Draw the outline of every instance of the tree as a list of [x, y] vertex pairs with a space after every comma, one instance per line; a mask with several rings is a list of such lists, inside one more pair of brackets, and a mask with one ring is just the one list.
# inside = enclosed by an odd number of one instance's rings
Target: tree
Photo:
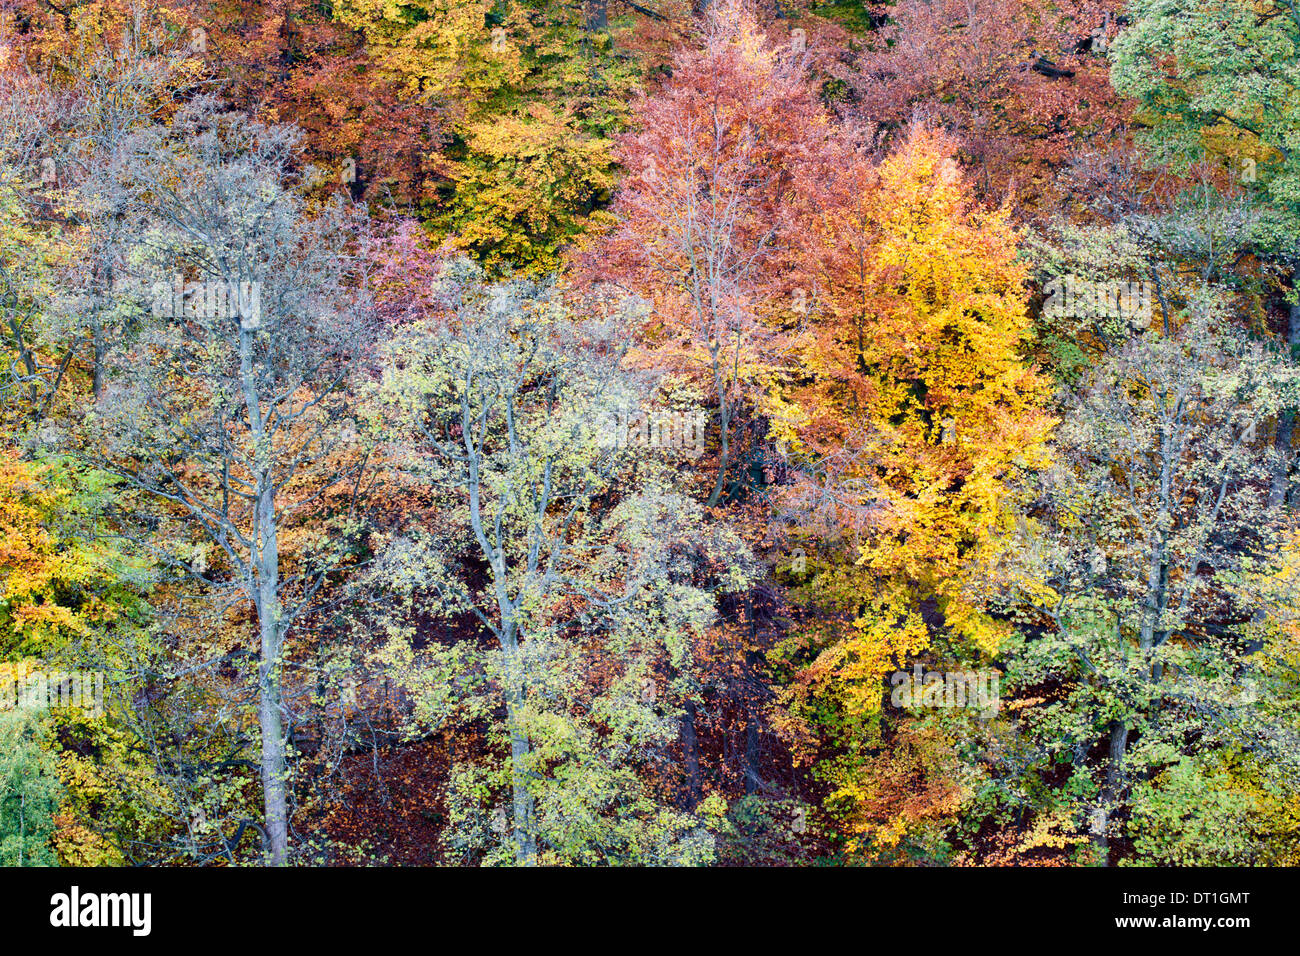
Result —
[[[114, 506], [114, 482], [111, 476], [82, 467], [75, 459], [47, 457], [31, 462], [0, 452], [0, 659], [0, 684], [8, 697], [20, 681], [41, 673], [50, 682], [55, 674], [74, 675], [103, 699], [95, 701], [108, 709], [115, 691], [128, 698], [127, 686], [136, 686], [127, 649], [140, 643], [150, 621], [149, 592], [154, 576], [148, 562], [116, 540], [106, 515]], [[83, 758], [75, 741], [84, 740], [83, 729], [93, 727], [106, 734], [104, 715], [62, 706], [50, 714], [36, 714], [21, 706], [12, 713], [13, 699], [0, 702], [0, 723], [7, 742], [0, 777], [18, 774], [0, 785], [3, 854], [10, 865], [30, 865], [56, 849], [61, 863], [98, 859], [99, 838], [70, 821], [73, 809], [91, 801], [84, 776], [71, 769]], [[135, 759], [124, 748], [95, 750], [97, 773], [112, 777]]]
[[[283, 677], [287, 640], [295, 622], [339, 568], [356, 558], [347, 528], [351, 496], [364, 463], [350, 422], [346, 385], [366, 349], [366, 302], [352, 263], [361, 224], [337, 203], [312, 219], [288, 188], [298, 135], [289, 128], [264, 126], [200, 98], [188, 104], [169, 127], [138, 132], [124, 177], [136, 233], [145, 241], [129, 255], [137, 264], [138, 291], [121, 294], [136, 310], [136, 334], [113, 353], [111, 381], [88, 426], [85, 453], [166, 508], [182, 529], [151, 541], [172, 569], [195, 576], [205, 585], [236, 589], [255, 611], [259, 663], [257, 683], [267, 847], [273, 864], [287, 862], [289, 833]], [[211, 570], [203, 538], [216, 552]], [[177, 283], [174, 274], [201, 280]], [[155, 317], [143, 311], [150, 297]]]
[[[1026, 713], [1025, 726], [1035, 743], [1040, 774], [1055, 762], [1071, 765], [1073, 778], [1066, 788], [1077, 825], [1091, 833], [1104, 863], [1115, 819], [1128, 808], [1156, 858], [1179, 852], [1170, 845], [1186, 838], [1159, 832], [1190, 798], [1222, 825], [1247, 806], [1241, 797], [1209, 802], [1226, 770], [1214, 761], [1230, 746], [1293, 766], [1284, 755], [1295, 731], [1244, 690], [1260, 672], [1248, 653], [1257, 610], [1270, 608], [1268, 590], [1250, 582], [1276, 568], [1280, 557], [1277, 519], [1266, 499], [1274, 451], [1261, 442], [1255, 427], [1291, 397], [1295, 378], [1273, 353], [1223, 324], [1210, 295], [1195, 302], [1167, 337], [1152, 330], [1106, 358], [1092, 374], [1055, 436], [1057, 463], [1039, 477], [1032, 511], [1009, 536], [1015, 541], [985, 580], [992, 606], [1014, 616], [1022, 634], [1005, 649], [1010, 687], [1021, 692], [1036, 690], [1041, 706]], [[1107, 750], [1096, 780], [1084, 759], [1100, 737]], [[1211, 861], [1213, 850], [1194, 834], [1190, 838]], [[1229, 847], [1219, 862], [1240, 860]]]
[[776, 332], [762, 317], [774, 292], [781, 290], [781, 264], [792, 248], [796, 167], [811, 158], [828, 133], [828, 119], [807, 88], [799, 59], [773, 46], [743, 3], [725, 3], [711, 10], [701, 50], [677, 54], [669, 81], [637, 102], [634, 113], [635, 131], [620, 138], [620, 163], [630, 171], [613, 206], [621, 226], [599, 250], [602, 270], [613, 264], [618, 283], [655, 303], [655, 323], [645, 331], [651, 362], [702, 376], [718, 402], [718, 465], [708, 505], [720, 503], [732, 458], [732, 424], [749, 385], [762, 380], [777, 360]]
[[51, 842], [60, 789], [52, 757], [39, 744], [39, 721], [22, 709], [0, 710], [0, 781], [0, 863], [6, 866], [48, 866], [57, 863]]
[[780, 391], [791, 443], [791, 478], [780, 494], [779, 507], [789, 521], [820, 538], [826, 556], [796, 581], [800, 596], [819, 612], [807, 638], [791, 642], [790, 653], [812, 655], [791, 691], [793, 703], [824, 692], [855, 718], [876, 719], [883, 676], [929, 646], [934, 608], [942, 627], [990, 654], [1006, 631], [961, 596], [973, 560], [1008, 513], [1015, 478], [1035, 466], [1050, 423], [1042, 409], [1043, 383], [1020, 354], [1028, 327], [1023, 267], [1015, 259], [1015, 236], [1004, 209], [988, 214], [975, 207], [944, 135], [921, 128], [872, 175], [853, 154], [818, 178], [827, 199], [810, 220], [804, 272], [815, 295], [812, 318], [800, 348], [802, 374]]
[[[626, 409], [642, 407], [646, 384], [620, 370], [619, 321], [582, 321], [569, 316], [553, 290], [522, 281], [487, 287], [467, 264], [451, 262], [438, 283], [439, 306], [393, 341], [372, 414], [384, 429], [419, 491], [437, 496], [439, 525], [407, 534], [386, 553], [380, 577], [392, 587], [414, 579], [433, 596], [430, 612], [444, 618], [469, 614], [479, 626], [441, 652], [437, 669], [415, 668], [425, 723], [440, 727], [458, 712], [475, 718], [502, 706], [509, 758], [483, 772], [466, 766], [452, 780], [460, 816], [450, 835], [463, 850], [484, 838], [481, 791], [503, 780], [509, 795], [510, 858], [523, 866], [542, 861], [702, 862], [712, 853], [706, 822], [719, 811], [716, 799], [687, 814], [660, 804], [642, 774], [675, 735], [674, 705], [691, 693], [691, 635], [702, 633], [715, 616], [712, 590], [741, 591], [748, 581], [746, 549], [732, 533], [702, 526], [698, 506], [667, 489], [663, 469], [635, 457], [647, 449], [626, 442]], [[399, 645], [392, 651], [411, 668], [411, 651]], [[490, 637], [494, 654], [479, 651], [479, 634]]]
[[18, 53], [6, 46], [0, 61], [0, 188], [0, 339], [3, 343], [4, 370], [0, 374], [0, 429], [18, 428], [22, 423], [41, 423], [52, 409], [75, 353], [75, 341], [68, 347], [48, 314], [56, 296], [57, 276], [76, 246], [42, 229], [40, 211], [53, 183], [49, 183], [51, 140], [65, 116], [58, 97], [29, 69]]
[[[1216, 0], [1207, 4], [1182, 3], [1178, 0], [1142, 0], [1132, 9], [1132, 22], [1114, 42], [1112, 82], [1119, 93], [1138, 99], [1139, 138], [1154, 159], [1180, 167], [1210, 155], [1232, 160], [1234, 178], [1265, 200], [1294, 213], [1300, 198], [1300, 165], [1293, 148], [1298, 123], [1295, 70], [1300, 34], [1300, 20], [1287, 4]], [[1279, 251], [1293, 258], [1296, 250], [1293, 244]]]
[[1121, 4], [1108, 0], [1051, 2], [1012, 0], [902, 0], [894, 4], [870, 5], [880, 25], [866, 33], [851, 68], [832, 62], [826, 69], [846, 93], [839, 108], [900, 138], [919, 116], [941, 125], [957, 142], [972, 186], [982, 200], [997, 202], [1014, 190], [1018, 212], [1025, 217], [1048, 212], [1064, 201], [1085, 198], [1056, 174], [1084, 151], [1122, 135], [1127, 112], [1107, 82], [1106, 44], [1116, 35]]
[[0, 330], [3, 334], [4, 369], [0, 378], [0, 430], [16, 430], [25, 424], [42, 424], [53, 409], [75, 353], [75, 347], [65, 349], [60, 359], [56, 351], [63, 344], [46, 315], [54, 294], [53, 274], [57, 264], [70, 253], [69, 245], [48, 240], [34, 228], [18, 196], [5, 187], [0, 187], [0, 255]]
[[[1300, 18], [1288, 3], [1217, 0], [1204, 5], [1176, 0], [1144, 0], [1133, 7], [1131, 25], [1117, 38], [1113, 51], [1112, 82], [1118, 92], [1138, 100], [1139, 138], [1153, 160], [1181, 168], [1206, 158], [1227, 163], [1232, 178], [1271, 214], [1267, 230], [1256, 230], [1244, 251], [1256, 249], [1280, 262], [1289, 276], [1289, 315], [1284, 337], [1293, 352], [1300, 341], [1300, 248], [1295, 239], [1300, 216], [1300, 159], [1294, 150], [1300, 126], [1296, 67], [1300, 51]], [[1285, 504], [1295, 457], [1291, 447], [1297, 411], [1281, 409], [1274, 440], [1285, 453], [1273, 478], [1275, 506]]]
[[111, 627], [114, 621], [138, 619], [144, 608], [139, 594], [149, 579], [145, 567], [104, 540], [103, 511], [113, 483], [109, 475], [79, 469], [73, 461], [24, 462], [8, 453], [0, 456], [0, 566], [5, 572], [0, 590], [0, 656], [43, 657], [54, 662], [71, 645], [89, 639], [98, 628]]
[[549, 270], [559, 263], [563, 248], [584, 231], [588, 215], [608, 200], [614, 183], [610, 135], [622, 126], [637, 64], [615, 53], [608, 33], [588, 27], [581, 4], [558, 4], [535, 0], [455, 2], [424, 0], [399, 7], [381, 0], [348, 0], [337, 8], [340, 21], [361, 32], [379, 78], [396, 90], [401, 101], [438, 110], [449, 119], [450, 139], [431, 177], [436, 188], [429, 190], [423, 210], [433, 225], [491, 269]]

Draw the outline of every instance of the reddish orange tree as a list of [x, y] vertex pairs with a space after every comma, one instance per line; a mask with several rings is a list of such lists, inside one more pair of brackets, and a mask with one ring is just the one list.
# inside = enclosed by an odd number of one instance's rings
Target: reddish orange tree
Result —
[[830, 133], [829, 118], [805, 84], [800, 58], [787, 47], [773, 46], [746, 5], [729, 1], [712, 9], [700, 48], [676, 55], [669, 81], [638, 101], [634, 109], [636, 131], [621, 138], [619, 157], [628, 175], [614, 205], [619, 227], [601, 243], [593, 268], [652, 302], [654, 315], [643, 332], [648, 362], [698, 381], [718, 403], [718, 462], [709, 505], [721, 500], [733, 460], [733, 426], [748, 389], [761, 382], [777, 361], [780, 339], [766, 315], [789, 304], [780, 298], [795, 225], [795, 171], [821, 148]]

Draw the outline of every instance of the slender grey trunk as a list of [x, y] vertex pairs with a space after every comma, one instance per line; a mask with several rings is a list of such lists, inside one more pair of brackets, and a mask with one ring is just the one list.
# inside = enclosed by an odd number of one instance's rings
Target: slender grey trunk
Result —
[[1109, 842], [1108, 838], [1109, 816], [1118, 798], [1123, 782], [1123, 761], [1127, 746], [1130, 729], [1127, 722], [1115, 720], [1110, 725], [1107, 772], [1097, 819], [1094, 829], [1093, 843], [1098, 851], [1100, 865], [1109, 866]]
[[[108, 350], [108, 346], [101, 318], [101, 309], [104, 303], [104, 297], [96, 294], [92, 322], [92, 349], [93, 353], [92, 382], [92, 391], [94, 399], [97, 403], [102, 396], [104, 384], [104, 368]], [[109, 266], [103, 270], [100, 286], [104, 289], [111, 289], [113, 285], [113, 269]], [[98, 278], [100, 271], [97, 266], [96, 273]]]
[[[1290, 406], [1279, 413], [1274, 445], [1279, 453], [1279, 460], [1272, 477], [1268, 502], [1271, 511], [1277, 513], [1286, 507], [1291, 467], [1294, 455], [1292, 447], [1296, 418], [1296, 409]], [[1288, 322], [1287, 343], [1293, 352], [1300, 343], [1300, 304], [1290, 305]], [[1293, 289], [1300, 290], [1300, 268], [1294, 268], [1292, 276]]]
[[261, 775], [264, 792], [264, 812], [270, 865], [283, 866], [288, 860], [287, 782], [280, 667], [283, 648], [283, 631], [277, 594], [278, 573], [274, 566], [275, 533], [271, 530], [269, 546], [272, 554], [268, 561], [265, 551], [259, 563], [259, 612], [261, 636], [261, 651], [258, 680], [259, 702], [259, 721], [262, 739]]
[[537, 843], [535, 820], [535, 799], [527, 784], [525, 768], [530, 751], [530, 741], [522, 726], [522, 712], [525, 701], [524, 684], [517, 640], [512, 628], [503, 632], [502, 644], [507, 674], [507, 718], [511, 747], [511, 768], [513, 827], [517, 863], [526, 866], [536, 865]]
[[23, 335], [22, 329], [15, 318], [11, 316], [8, 323], [11, 331], [15, 347], [18, 352], [29, 382], [28, 394], [33, 420], [39, 420], [40, 408], [38, 380], [39, 371], [33, 350], [28, 345]]
[[252, 555], [252, 572], [255, 577], [255, 598], [259, 619], [261, 645], [258, 678], [258, 710], [261, 735], [261, 776], [264, 794], [264, 821], [270, 865], [279, 866], [288, 863], [287, 781], [280, 668], [283, 652], [285, 628], [279, 600], [277, 518], [275, 508], [270, 441], [261, 412], [252, 355], [254, 332], [240, 328], [241, 375], [255, 457], [256, 483], [256, 505], [254, 538], [256, 553]]
[[93, 321], [92, 334], [93, 365], [92, 372], [92, 392], [95, 403], [99, 402], [103, 394], [104, 378], [104, 362], [107, 351], [107, 347], [102, 327], [97, 315]]
[[751, 712], [747, 717], [745, 735], [745, 761], [746, 765], [745, 780], [745, 791], [747, 795], [753, 795], [759, 792], [762, 778], [759, 772], [761, 753], [759, 745], [759, 738], [757, 716]]
[[[1164, 430], [1161, 442], [1160, 506], [1158, 540], [1153, 544], [1148, 567], [1147, 596], [1139, 627], [1138, 643], [1145, 679], [1158, 681], [1161, 675], [1158, 666], [1147, 667], [1148, 654], [1158, 645], [1158, 629], [1168, 601], [1168, 554], [1165, 528], [1172, 505], [1174, 468], [1179, 450], [1173, 425]], [[1109, 725], [1109, 741], [1106, 774], [1093, 831], [1093, 843], [1098, 852], [1100, 865], [1109, 865], [1109, 817], [1120, 799], [1124, 781], [1124, 761], [1130, 733], [1130, 724], [1124, 720], [1112, 720]], [[1116, 641], [1122, 641], [1120, 622], [1116, 621]]]
[[760, 773], [761, 753], [759, 732], [760, 710], [759, 703], [752, 688], [760, 686], [758, 675], [764, 656], [756, 648], [760, 646], [760, 638], [752, 591], [747, 599], [747, 614], [750, 632], [750, 649], [745, 652], [745, 679], [748, 691], [745, 702], [746, 716], [745, 739], [745, 794], [752, 795], [759, 791], [762, 778]]
[[[526, 703], [526, 683], [519, 642], [518, 605], [508, 596], [508, 569], [503, 549], [488, 539], [484, 528], [481, 497], [480, 448], [475, 442], [474, 417], [469, 405], [472, 387], [467, 383], [461, 408], [462, 436], [466, 451], [471, 528], [482, 552], [491, 567], [496, 601], [502, 624], [494, 632], [503, 655], [507, 725], [511, 748], [511, 778], [514, 838], [517, 864], [526, 866], [535, 865], [537, 848], [534, 796], [528, 786], [526, 765], [532, 746], [523, 725], [523, 710]], [[507, 412], [512, 448], [516, 442], [512, 415]]]

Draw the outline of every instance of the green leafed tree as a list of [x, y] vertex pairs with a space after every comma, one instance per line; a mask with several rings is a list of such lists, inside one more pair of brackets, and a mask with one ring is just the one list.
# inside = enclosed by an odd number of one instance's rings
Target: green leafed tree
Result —
[[[1273, 452], [1255, 427], [1295, 396], [1294, 376], [1275, 354], [1211, 316], [1209, 300], [1200, 301], [1170, 337], [1147, 332], [1105, 358], [1086, 381], [1055, 436], [1055, 465], [1037, 477], [1033, 507], [1009, 537], [1015, 543], [979, 585], [995, 592], [991, 605], [1020, 624], [1018, 636], [1004, 650], [1010, 692], [1036, 701], [1021, 711], [1019, 734], [1005, 762], [1041, 776], [1066, 772], [1060, 794], [1105, 861], [1112, 837], [1127, 826], [1144, 837], [1138, 849], [1159, 860], [1184, 862], [1198, 826], [1207, 832], [1249, 809], [1243, 799], [1208, 800], [1230, 752], [1257, 754], [1296, 778], [1294, 717], [1270, 705], [1260, 675], [1269, 665], [1254, 641], [1256, 625], [1275, 607], [1267, 591], [1250, 582], [1275, 572], [1281, 561], [1282, 529], [1267, 500]], [[1202, 841], [1199, 862], [1240, 862], [1241, 846], [1223, 846], [1221, 855]], [[1195, 806], [1201, 817], [1178, 829], [1179, 805]]]
[[698, 693], [693, 646], [715, 620], [717, 595], [744, 590], [752, 576], [752, 558], [736, 533], [708, 524], [700, 505], [672, 490], [673, 450], [619, 440], [623, 413], [649, 401], [648, 384], [621, 369], [628, 306], [604, 322], [573, 315], [552, 287], [519, 281], [490, 287], [464, 262], [450, 265], [438, 281], [438, 308], [399, 334], [387, 352], [385, 375], [374, 396], [374, 419], [416, 494], [432, 497], [437, 523], [394, 536], [378, 574], [392, 590], [429, 594], [429, 614], [462, 624], [448, 627], [440, 647], [416, 654], [405, 634], [390, 646], [391, 668], [414, 688], [420, 720], [427, 726], [464, 728], [486, 717], [498, 758], [464, 762], [453, 776], [449, 848], [461, 858], [520, 863], [701, 863], [711, 860], [720, 799], [669, 801], [654, 781], [669, 779], [684, 704]]
[[[1137, 100], [1138, 139], [1152, 158], [1180, 170], [1203, 159], [1227, 164], [1231, 180], [1244, 189], [1262, 214], [1262, 225], [1251, 230], [1247, 241], [1238, 242], [1241, 252], [1260, 254], [1274, 262], [1289, 282], [1289, 313], [1285, 337], [1294, 354], [1300, 346], [1300, 147], [1300, 8], [1287, 0], [1136, 0], [1129, 9], [1132, 22], [1117, 38], [1112, 49], [1112, 84], [1118, 92]], [[1282, 454], [1272, 479], [1274, 505], [1285, 502], [1289, 475], [1295, 464], [1291, 446], [1298, 410], [1290, 406], [1279, 410], [1274, 442]]]
[[40, 723], [30, 714], [16, 708], [0, 710], [0, 866], [42, 866], [57, 865], [51, 841], [54, 829], [54, 815], [57, 811], [60, 788], [52, 756], [40, 746]]

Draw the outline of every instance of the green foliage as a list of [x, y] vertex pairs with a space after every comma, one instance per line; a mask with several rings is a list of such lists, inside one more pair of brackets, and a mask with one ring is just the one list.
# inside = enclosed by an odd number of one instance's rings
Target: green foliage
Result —
[[1239, 866], [1251, 863], [1255, 856], [1255, 844], [1249, 824], [1253, 805], [1249, 796], [1234, 787], [1232, 778], [1220, 768], [1208, 767], [1201, 761], [1183, 758], [1150, 780], [1140, 782], [1133, 790], [1133, 813], [1129, 827], [1140, 861], [1147, 864], [1185, 866]]
[[0, 866], [49, 866], [57, 863], [52, 844], [55, 816], [61, 791], [53, 759], [41, 743], [43, 731], [37, 719], [20, 709], [0, 710]]
[[[435, 287], [443, 309], [405, 330], [388, 348], [385, 377], [372, 396], [372, 423], [407, 437], [412, 494], [432, 495], [443, 519], [436, 532], [414, 527], [385, 552], [378, 580], [401, 596], [418, 583], [431, 596], [426, 611], [443, 618], [471, 611], [495, 639], [491, 650], [477, 642], [415, 658], [399, 631], [386, 654], [390, 661], [406, 661], [405, 683], [419, 695], [417, 718], [442, 724], [504, 714], [492, 721], [495, 762], [462, 762], [449, 787], [453, 824], [445, 838], [459, 859], [529, 862], [533, 856], [554, 863], [688, 863], [709, 861], [723, 806], [714, 798], [688, 812], [674, 808], [650, 787], [643, 772], [677, 738], [681, 703], [695, 694], [694, 645], [714, 622], [718, 594], [742, 591], [752, 579], [752, 559], [739, 535], [707, 521], [700, 505], [671, 490], [669, 461], [638, 460], [643, 449], [615, 442], [608, 426], [649, 397], [647, 382], [620, 367], [619, 324], [637, 305], [625, 302], [610, 322], [573, 316], [549, 285], [523, 281], [486, 285], [479, 270], [462, 261], [447, 264]], [[510, 816], [494, 839], [487, 821], [505, 788]], [[446, 693], [446, 677], [459, 686], [459, 696]]]
[[[982, 579], [986, 587], [1002, 588], [990, 603], [1021, 626], [1022, 633], [1004, 648], [1007, 689], [1033, 706], [1019, 706], [1021, 744], [998, 761], [1001, 773], [1047, 777], [1062, 764], [1074, 768], [1056, 810], [1067, 812], [1077, 830], [1102, 840], [1110, 831], [1109, 816], [1118, 805], [1132, 807], [1132, 831], [1149, 828], [1138, 853], [1155, 861], [1237, 860], [1244, 845], [1208, 842], [1204, 837], [1229, 819], [1245, 821], [1251, 804], [1221, 787], [1221, 771], [1205, 770], [1249, 739], [1289, 767], [1289, 719], [1259, 708], [1273, 693], [1256, 700], [1258, 662], [1241, 652], [1251, 637], [1249, 621], [1277, 606], [1247, 580], [1280, 567], [1280, 540], [1265, 500], [1272, 450], [1258, 447], [1250, 422], [1274, 413], [1294, 388], [1293, 375], [1275, 354], [1235, 330], [1207, 324], [1202, 315], [1168, 338], [1147, 333], [1103, 359], [1057, 432], [1057, 465], [1039, 476], [1036, 508], [1018, 522], [1005, 562]], [[1235, 624], [1221, 624], [1217, 601], [1232, 602]], [[1202, 568], [1214, 567], [1217, 590], [1211, 593]], [[1200, 801], [1204, 817], [1178, 822]], [[1110, 755], [1095, 763], [1087, 758], [1100, 744]], [[1257, 542], [1259, 560], [1246, 553], [1245, 541]], [[1026, 804], [1033, 806], [1032, 787], [1023, 783]]]
[[1272, 235], [1271, 245], [1283, 258], [1295, 258], [1295, 218], [1300, 209], [1300, 63], [1300, 21], [1291, 5], [1273, 0], [1138, 0], [1130, 6], [1132, 22], [1113, 43], [1111, 81], [1117, 91], [1138, 101], [1141, 140], [1154, 160], [1180, 168], [1207, 158], [1225, 162], [1233, 179], [1288, 217]]

